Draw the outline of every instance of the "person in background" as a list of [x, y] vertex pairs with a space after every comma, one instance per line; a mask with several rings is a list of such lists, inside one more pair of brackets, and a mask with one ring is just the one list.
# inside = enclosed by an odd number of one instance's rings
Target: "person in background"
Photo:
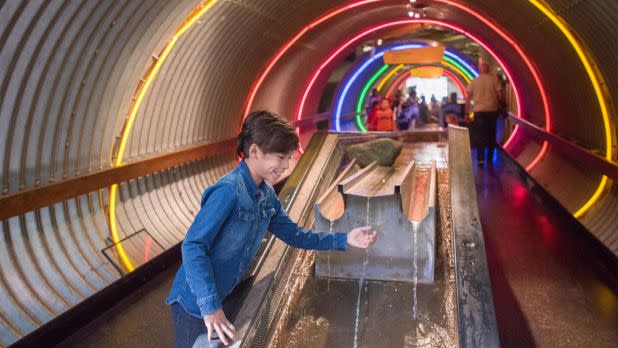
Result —
[[447, 126], [447, 115], [453, 115], [456, 119], [450, 118], [451, 122], [449, 123], [457, 123], [463, 119], [462, 109], [462, 105], [457, 102], [457, 93], [453, 92], [450, 96], [447, 102], [443, 104], [440, 110], [439, 124], [443, 128]]
[[389, 102], [387, 99], [382, 99], [380, 103], [380, 107], [376, 113], [374, 120], [375, 126], [376, 131], [394, 131], [394, 122], [393, 111]]
[[430, 100], [429, 111], [429, 122], [433, 122], [437, 123], [439, 119], [440, 111], [440, 106], [437, 99], [434, 95], [432, 95]]
[[181, 246], [182, 262], [174, 280], [166, 303], [171, 305], [173, 322], [175, 327], [175, 347], [219, 347], [221, 342], [226, 345], [237, 339], [235, 326], [228, 320], [223, 307], [224, 300], [240, 282], [252, 263], [267, 230], [286, 243], [302, 249], [327, 250], [332, 249], [344, 251], [349, 247], [368, 248], [376, 241], [376, 232], [369, 233], [369, 226], [352, 229], [349, 233], [339, 232], [320, 232], [302, 228], [292, 221], [282, 206], [271, 184], [276, 181], [288, 167], [290, 158], [299, 146], [298, 134], [287, 121], [268, 111], [256, 111], [247, 115], [237, 139], [237, 153], [242, 159], [238, 166], [204, 191], [201, 200], [201, 207], [189, 229]]
[[498, 80], [496, 76], [489, 74], [489, 64], [482, 61], [479, 65], [479, 76], [470, 82], [467, 88], [468, 95], [466, 102], [466, 115], [470, 115], [470, 111], [474, 111], [474, 132], [477, 138], [476, 142], [477, 160], [479, 166], [483, 166], [485, 159], [485, 149], [488, 149], [488, 164], [492, 165], [493, 156], [496, 145], [496, 125], [500, 103], [504, 103], [504, 90], [502, 85]]
[[[370, 96], [368, 102], [366, 110], [367, 114], [369, 114], [371, 108], [372, 109], [375, 105], [379, 104], [379, 103], [382, 98], [382, 96], [381, 96], [376, 88], [375, 87], [372, 91]], [[373, 104], [376, 103], [378, 104]]]
[[407, 103], [406, 99], [402, 94], [400, 97], [399, 103], [397, 107], [394, 112], [395, 112], [396, 118], [397, 128], [402, 131], [408, 130], [410, 123], [410, 114], [407, 113], [407, 109], [410, 107]]
[[410, 87], [408, 87], [408, 94], [407, 101], [407, 105], [418, 105], [419, 101], [416, 91], [416, 90], [414, 86]]
[[421, 125], [424, 124], [428, 123], [429, 119], [429, 112], [425, 97], [423, 94], [420, 99], [421, 99], [420, 103], [419, 104], [419, 120]]
[[379, 106], [379, 102], [377, 100], [372, 103], [372, 104], [370, 108], [368, 108], [367, 120], [368, 130], [371, 131], [375, 131], [375, 117], [376, 113], [378, 110]]
[[[398, 90], [395, 95], [393, 99], [392, 106], [395, 116], [397, 113], [397, 111], [402, 100], [402, 97], [401, 90]], [[403, 100], [405, 100], [404, 98]]]

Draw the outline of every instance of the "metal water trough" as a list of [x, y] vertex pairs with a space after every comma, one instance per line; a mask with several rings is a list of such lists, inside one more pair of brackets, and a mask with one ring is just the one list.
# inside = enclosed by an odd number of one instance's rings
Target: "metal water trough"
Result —
[[[334, 184], [319, 198], [314, 207], [315, 215], [315, 226], [317, 230], [348, 231], [356, 227], [371, 225], [378, 235], [376, 243], [367, 250], [350, 247], [347, 252], [331, 251], [319, 251], [316, 257], [315, 274], [319, 277], [413, 282], [413, 261], [416, 256], [417, 268], [417, 279], [419, 283], [432, 283], [434, 279], [435, 253], [436, 203], [436, 174], [435, 163], [423, 165], [413, 161], [407, 165], [379, 166], [375, 162], [358, 171], [354, 160], [346, 168]], [[413, 229], [413, 222], [417, 223], [415, 239]]]

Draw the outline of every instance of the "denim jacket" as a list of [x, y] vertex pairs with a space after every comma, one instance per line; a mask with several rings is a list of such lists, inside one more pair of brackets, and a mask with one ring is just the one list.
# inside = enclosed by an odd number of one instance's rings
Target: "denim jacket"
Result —
[[333, 249], [344, 251], [347, 247], [347, 233], [314, 232], [310, 230], [303, 229], [293, 222], [282, 208], [272, 186], [264, 182], [258, 187], [250, 174], [248, 166], [243, 159], [236, 168], [204, 191], [201, 202], [201, 208], [189, 229], [181, 246], [182, 262], [174, 280], [166, 304], [172, 304], [178, 301], [186, 311], [196, 317], [201, 318], [222, 308], [222, 302], [243, 278], [257, 252], [263, 238], [267, 230], [283, 241], [297, 248], [322, 250]]

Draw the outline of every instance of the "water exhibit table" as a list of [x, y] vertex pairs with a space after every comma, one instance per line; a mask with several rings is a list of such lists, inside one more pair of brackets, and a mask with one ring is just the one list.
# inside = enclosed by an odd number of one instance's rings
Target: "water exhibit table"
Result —
[[[307, 225], [319, 230], [348, 231], [352, 228], [371, 224], [378, 235], [378, 241], [368, 250], [350, 247], [347, 252], [292, 250], [289, 259], [280, 264], [280, 275], [264, 303], [261, 314], [248, 330], [247, 340], [237, 346], [302, 347], [438, 347], [499, 345], [487, 272], [480, 226], [470, 218], [477, 214], [469, 152], [449, 154], [451, 146], [459, 141], [465, 145], [463, 151], [469, 151], [466, 129], [454, 129], [448, 142], [441, 136], [430, 138], [423, 132], [421, 141], [415, 141], [414, 134], [380, 134], [405, 141], [402, 150], [392, 166], [381, 166], [374, 162], [362, 168], [344, 153], [346, 146], [375, 139], [378, 135], [329, 134], [333, 141], [330, 163], [336, 163], [336, 169], [330, 173], [330, 179], [315, 193], [313, 211], [308, 211]], [[473, 190], [458, 195], [468, 195], [468, 201], [463, 209], [474, 208], [472, 212], [454, 221], [452, 216], [453, 182], [460, 184], [454, 191]], [[450, 156], [455, 155], [459, 166], [470, 170], [461, 174], [453, 170]], [[458, 235], [453, 228], [463, 220], [465, 226]], [[461, 260], [467, 260], [457, 270], [458, 252]], [[451, 175], [468, 177], [464, 180], [452, 180]], [[457, 240], [465, 250], [456, 247]], [[461, 301], [461, 296], [466, 296], [467, 301]]]

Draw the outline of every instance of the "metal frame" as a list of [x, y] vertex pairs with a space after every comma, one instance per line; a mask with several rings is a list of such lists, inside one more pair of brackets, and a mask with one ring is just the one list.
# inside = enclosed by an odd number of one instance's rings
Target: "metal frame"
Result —
[[110, 263], [118, 272], [121, 277], [131, 272], [123, 271], [121, 267], [113, 260], [111, 258], [106, 252], [108, 250], [142, 232], [144, 232], [164, 251], [166, 250], [153, 235], [148, 232], [145, 228], [143, 228], [121, 239], [117, 242], [107, 246], [107, 247], [102, 249], [101, 252]]
[[449, 126], [449, 182], [451, 198], [452, 226], [457, 296], [457, 314], [459, 337], [459, 344], [460, 348], [477, 347], [499, 347], [500, 343], [485, 249], [480, 217], [477, 202], [476, 191], [473, 174], [468, 128]]
[[513, 123], [521, 126], [524, 131], [532, 137], [541, 141], [546, 141], [562, 153], [587, 167], [592, 168], [602, 174], [606, 175], [614, 180], [618, 180], [618, 165], [609, 161], [603, 157], [595, 154], [586, 149], [576, 145], [554, 134], [549, 133], [540, 127], [530, 122], [509, 114], [508, 120]]

